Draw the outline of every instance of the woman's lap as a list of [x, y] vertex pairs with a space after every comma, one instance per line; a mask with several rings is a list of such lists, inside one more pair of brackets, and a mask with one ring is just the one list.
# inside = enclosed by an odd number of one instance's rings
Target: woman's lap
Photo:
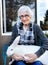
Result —
[[23, 61], [15, 61], [11, 64], [14, 65], [25, 65], [27, 64]]
[[29, 64], [24, 61], [14, 61], [12, 65], [43, 65], [40, 61], [36, 61], [33, 63], [31, 63]]
[[30, 65], [44, 65], [39, 61], [35, 61], [35, 62]]

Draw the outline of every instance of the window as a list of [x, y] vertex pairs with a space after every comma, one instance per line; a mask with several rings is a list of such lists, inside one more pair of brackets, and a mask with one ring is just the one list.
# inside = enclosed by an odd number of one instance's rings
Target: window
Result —
[[37, 24], [40, 25], [40, 26], [45, 34], [47, 34], [48, 32], [48, 5], [47, 0], [37, 0]]
[[2, 0], [2, 33], [5, 34], [3, 33], [7, 34], [7, 32], [9, 36], [9, 34], [12, 30], [12, 28], [16, 22], [17, 20], [17, 12], [18, 8], [22, 5], [27, 5], [31, 8], [34, 13], [34, 20], [36, 18], [35, 15], [35, 0]]

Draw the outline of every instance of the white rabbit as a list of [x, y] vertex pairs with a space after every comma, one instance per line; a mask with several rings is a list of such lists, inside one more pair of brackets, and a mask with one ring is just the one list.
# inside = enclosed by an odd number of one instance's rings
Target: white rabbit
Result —
[[15, 51], [15, 49], [19, 42], [20, 38], [20, 36], [17, 36], [11, 45], [8, 47], [7, 52], [6, 51], [7, 56], [11, 56]]

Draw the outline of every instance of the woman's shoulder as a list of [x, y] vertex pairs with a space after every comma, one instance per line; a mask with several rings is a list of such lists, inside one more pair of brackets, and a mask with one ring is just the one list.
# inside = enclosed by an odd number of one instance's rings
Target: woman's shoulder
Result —
[[16, 27], [20, 25], [20, 22], [16, 22], [13, 27], [14, 28], [18, 28]]
[[16, 22], [12, 28], [12, 31], [17, 31], [17, 25]]
[[33, 26], [37, 27], [40, 26], [36, 23], [35, 22]]
[[33, 25], [34, 28], [39, 28], [39, 25], [35, 23]]
[[33, 26], [34, 30], [37, 31], [38, 31], [42, 30], [40, 26], [39, 25], [35, 23]]
[[17, 27], [15, 23], [13, 27], [12, 26], [13, 29]]

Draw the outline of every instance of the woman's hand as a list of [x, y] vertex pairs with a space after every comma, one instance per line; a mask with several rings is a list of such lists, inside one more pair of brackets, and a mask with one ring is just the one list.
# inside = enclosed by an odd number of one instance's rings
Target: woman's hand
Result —
[[30, 63], [34, 62], [37, 58], [37, 55], [35, 54], [26, 54], [27, 55], [24, 55], [30, 59], [26, 60], [25, 59], [26, 63]]
[[18, 61], [19, 60], [24, 60], [24, 58], [23, 57], [19, 55], [14, 54], [13, 53], [12, 58]]

